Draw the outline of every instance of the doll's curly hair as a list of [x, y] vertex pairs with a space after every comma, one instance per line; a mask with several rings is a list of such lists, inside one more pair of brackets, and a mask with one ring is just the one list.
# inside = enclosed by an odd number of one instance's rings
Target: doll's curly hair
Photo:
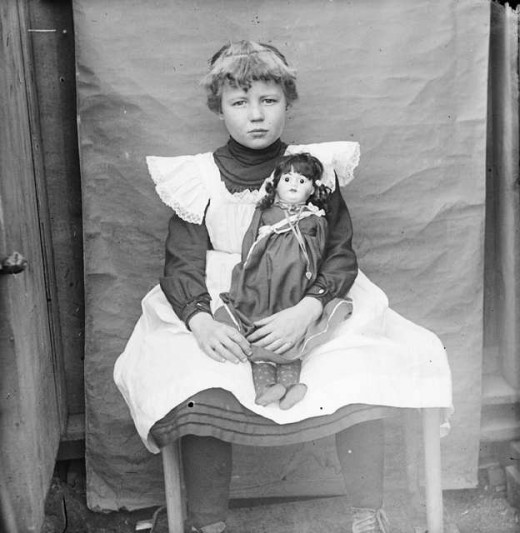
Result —
[[267, 180], [265, 188], [266, 194], [257, 205], [261, 209], [265, 209], [273, 205], [275, 199], [277, 186], [282, 175], [292, 171], [299, 173], [312, 181], [314, 185], [314, 191], [307, 201], [307, 203], [311, 203], [317, 207], [327, 212], [329, 207], [328, 202], [331, 191], [331, 189], [320, 181], [323, 174], [323, 166], [319, 159], [306, 152], [283, 156], [274, 170], [272, 180]]
[[227, 82], [233, 87], [237, 87], [249, 91], [253, 81], [275, 82], [280, 85], [285, 95], [287, 106], [291, 105], [298, 97], [296, 86], [296, 70], [290, 67], [284, 55], [274, 45], [245, 40], [228, 43], [215, 53], [209, 61], [209, 71], [201, 81], [201, 85], [205, 88], [207, 96], [207, 104], [210, 110], [219, 114], [221, 110], [221, 99], [223, 87]]

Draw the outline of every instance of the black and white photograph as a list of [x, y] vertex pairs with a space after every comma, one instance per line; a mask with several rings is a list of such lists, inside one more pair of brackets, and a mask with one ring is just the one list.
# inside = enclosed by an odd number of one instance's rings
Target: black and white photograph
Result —
[[479, 0], [1, 0], [0, 15], [0, 533], [520, 533], [520, 150], [519, 77], [520, 9], [515, 2]]

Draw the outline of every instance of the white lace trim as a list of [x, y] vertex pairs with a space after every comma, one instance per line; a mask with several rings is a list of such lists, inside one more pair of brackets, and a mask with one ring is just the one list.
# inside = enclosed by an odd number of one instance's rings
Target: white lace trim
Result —
[[220, 178], [220, 173], [218, 176], [219, 183], [218, 187], [219, 189], [219, 193], [226, 196], [234, 199], [238, 203], [255, 204], [259, 202], [261, 198], [265, 195], [265, 181], [259, 189], [246, 189], [242, 191], [236, 192], [230, 192], [225, 185], [225, 184]]
[[205, 154], [194, 156], [162, 157], [152, 156], [146, 157], [149, 172], [156, 186], [156, 190], [161, 200], [167, 205], [172, 208], [179, 217], [188, 222], [201, 224], [203, 220], [205, 209], [209, 201], [210, 195], [203, 182], [202, 171], [199, 161]]
[[157, 189], [159, 195], [165, 204], [172, 208], [175, 213], [182, 219], [189, 223], [202, 224], [203, 218], [203, 214], [199, 213], [194, 213], [188, 208], [186, 208], [180, 203], [173, 198], [168, 191], [161, 192]]
[[[238, 203], [255, 204], [265, 195], [265, 182], [259, 190], [246, 190], [233, 193], [229, 192], [221, 178], [211, 152], [197, 155], [170, 157], [147, 156], [146, 160], [151, 177], [155, 184], [157, 193], [162, 201], [176, 212], [178, 216], [187, 222], [201, 224], [203, 220], [205, 211], [211, 197], [215, 194], [227, 196]], [[309, 152], [320, 160], [324, 167], [323, 182], [334, 191], [335, 188], [335, 176], [337, 175], [340, 186], [345, 186], [354, 179], [354, 170], [359, 163], [360, 153], [359, 143], [355, 142], [340, 141], [300, 145], [291, 145], [287, 147], [286, 154]], [[209, 170], [215, 170], [211, 177], [207, 175]]]

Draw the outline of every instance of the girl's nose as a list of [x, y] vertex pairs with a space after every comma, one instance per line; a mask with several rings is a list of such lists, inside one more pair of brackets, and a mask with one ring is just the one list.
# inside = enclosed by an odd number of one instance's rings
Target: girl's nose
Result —
[[252, 102], [249, 107], [249, 119], [252, 121], [256, 121], [263, 120], [264, 116], [264, 114], [262, 106], [258, 103]]

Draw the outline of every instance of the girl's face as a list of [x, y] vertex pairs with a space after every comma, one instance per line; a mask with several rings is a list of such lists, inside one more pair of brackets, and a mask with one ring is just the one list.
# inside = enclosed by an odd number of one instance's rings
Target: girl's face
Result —
[[236, 141], [244, 146], [254, 149], [262, 149], [268, 147], [280, 137], [285, 126], [286, 110], [286, 100], [282, 87], [277, 83], [270, 81], [253, 81], [250, 89], [246, 91], [241, 88], [235, 88], [226, 83], [223, 87], [221, 101], [221, 111], [219, 115], [224, 122], [231, 137]]
[[276, 190], [276, 195], [279, 200], [287, 204], [301, 204], [306, 203], [308, 199], [314, 192], [314, 186], [312, 180], [296, 172], [291, 167], [291, 172], [283, 174], [280, 178]]

